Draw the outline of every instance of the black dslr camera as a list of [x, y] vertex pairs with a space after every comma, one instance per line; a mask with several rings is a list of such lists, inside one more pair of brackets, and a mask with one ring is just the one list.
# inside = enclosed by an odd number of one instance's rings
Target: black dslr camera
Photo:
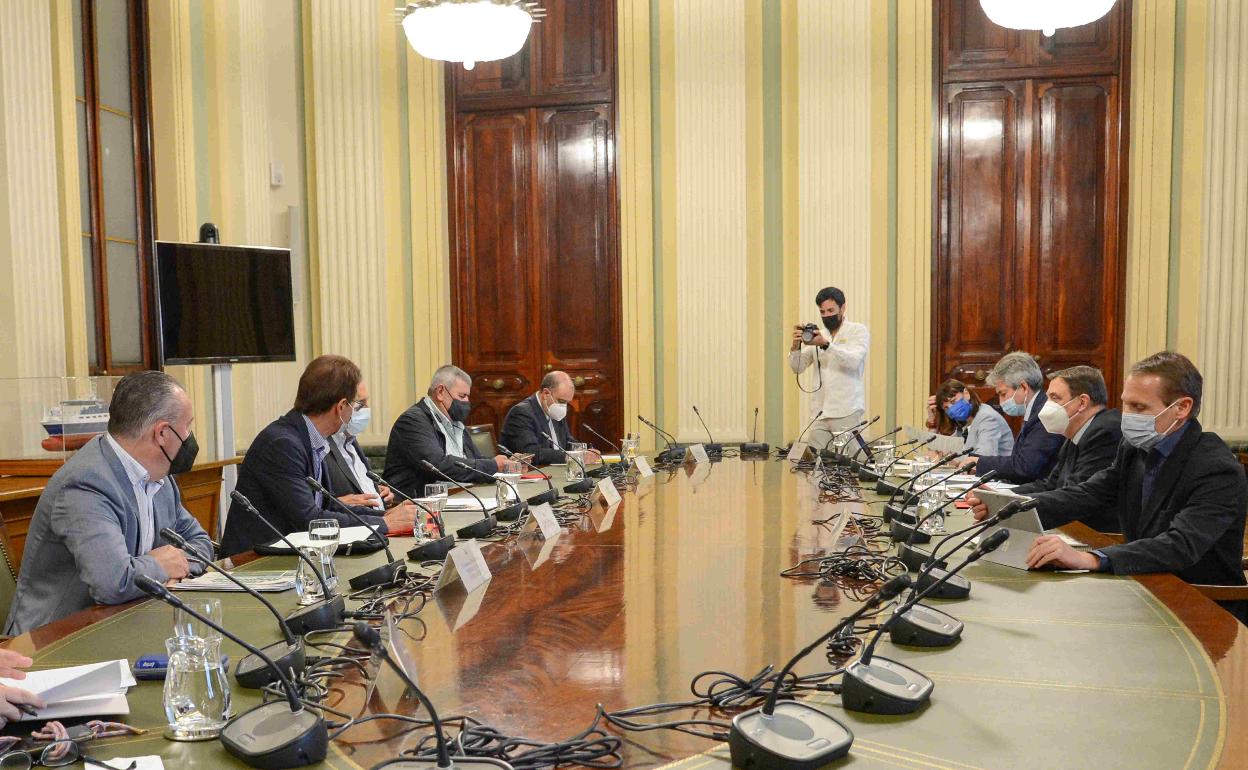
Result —
[[815, 339], [820, 333], [818, 326], [812, 323], [808, 323], [802, 327], [802, 333], [801, 338], [803, 343], [808, 345], [813, 344]]

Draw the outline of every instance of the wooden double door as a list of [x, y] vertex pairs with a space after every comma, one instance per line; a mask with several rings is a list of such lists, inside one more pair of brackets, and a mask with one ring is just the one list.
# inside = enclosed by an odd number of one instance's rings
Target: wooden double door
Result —
[[621, 343], [618, 208], [615, 174], [615, 88], [614, 3], [603, 0], [544, 2], [547, 13], [520, 54], [502, 62], [480, 64], [470, 72], [456, 66], [448, 71], [452, 207], [452, 305], [454, 358], [473, 378], [473, 424], [493, 424], [498, 431], [509, 407], [537, 391], [546, 372], [564, 370], [573, 378], [578, 392], [569, 419], [574, 436], [600, 446], [583, 423], [616, 442], [622, 431]]
[[1113, 401], [1118, 397], [1122, 373], [1125, 242], [1126, 85], [1129, 2], [1121, 0], [1106, 19], [1048, 37], [1000, 28], [988, 21], [976, 0], [942, 0], [938, 76], [940, 124], [936, 198], [936, 281], [934, 303], [933, 381], [954, 377], [982, 389], [981, 395], [993, 397], [984, 380], [995, 362], [1008, 350], [1023, 349], [1035, 355], [1046, 374], [1076, 364], [1094, 365], [1103, 371]]

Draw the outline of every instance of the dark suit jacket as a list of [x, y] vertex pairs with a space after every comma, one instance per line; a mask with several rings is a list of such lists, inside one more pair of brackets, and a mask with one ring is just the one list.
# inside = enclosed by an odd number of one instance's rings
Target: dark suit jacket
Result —
[[498, 470], [494, 459], [482, 457], [469, 436], [465, 434], [462, 441], [466, 457], [448, 455], [446, 449], [446, 439], [423, 400], [414, 404], [397, 419], [389, 435], [384, 478], [402, 492], [413, 497], [423, 496], [424, 484], [446, 480], [426, 468], [422, 461], [428, 461], [457, 482], [468, 484], [486, 483], [484, 478], [460, 467], [455, 463], [462, 462], [491, 476]]
[[[509, 411], [504, 421], [499, 442], [514, 452], [534, 454], [533, 464], [538, 466], [565, 462], [564, 450], [554, 448], [551, 441], [541, 434], [551, 432], [548, 419], [535, 394], [514, 405]], [[560, 421], [550, 421], [554, 426], [554, 436], [562, 447], [567, 448], [572, 439], [565, 419]]]
[[[263, 516], [285, 534], [306, 530], [310, 521], [320, 518], [333, 518], [343, 527], [360, 525], [323, 495], [319, 503], [304, 479], [313, 474], [313, 456], [304, 416], [296, 410], [291, 410], [262, 430], [251, 444], [240, 467], [236, 489], [246, 496]], [[272, 531], [236, 502], [231, 502], [222, 543], [222, 556], [230, 556], [277, 540]], [[382, 533], [386, 531], [384, 522], [375, 508], [353, 507], [371, 525], [380, 525]], [[318, 480], [329, 489], [326, 467], [329, 463], [327, 454]]]
[[[337, 497], [352, 494], [361, 494], [365, 492], [358, 482], [351, 468], [350, 462], [339, 450], [337, 444], [331, 436], [329, 440], [329, 449], [325, 464], [326, 487]], [[367, 464], [367, 460], [357, 440], [352, 438], [349, 444], [359, 457]]]
[[1111, 466], [1079, 484], [1036, 496], [1043, 521], [1082, 520], [1107, 507], [1116, 512], [1125, 542], [1103, 549], [1115, 574], [1171, 572], [1191, 584], [1245, 585], [1242, 564], [1245, 517], [1248, 506], [1248, 483], [1241, 465], [1219, 436], [1205, 432], [1194, 419], [1158, 472], [1149, 499], [1141, 500], [1146, 453], [1123, 441]]
[[1056, 463], [1058, 451], [1065, 440], [1062, 435], [1049, 433], [1039, 419], [1039, 412], [1047, 401], [1046, 393], [1040, 392], [1032, 406], [1029, 418], [1025, 422], [1016, 438], [1012, 454], [995, 456], [979, 457], [975, 471], [980, 476], [992, 470], [998, 471], [998, 479], [1014, 483], [1024, 483], [1043, 478], [1048, 475]]
[[[1085, 481], [1112, 464], [1122, 439], [1120, 426], [1121, 414], [1117, 409], [1103, 409], [1092, 418], [1078, 445], [1068, 440], [1063, 443], [1057, 457], [1057, 463], [1047, 477], [1016, 487], [1013, 491], [1019, 494], [1028, 495], [1055, 490]], [[1082, 521], [1086, 524], [1102, 532], [1118, 532], [1119, 525], [1116, 512], [1112, 509], [1107, 508]], [[1053, 528], [1068, 521], [1051, 522], [1043, 519], [1046, 528]]]

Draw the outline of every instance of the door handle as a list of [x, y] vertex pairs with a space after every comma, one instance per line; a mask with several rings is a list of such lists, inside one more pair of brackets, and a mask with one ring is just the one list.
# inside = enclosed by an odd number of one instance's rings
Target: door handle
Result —
[[582, 376], [578, 375], [573, 379], [573, 383], [577, 388], [584, 386], [586, 382], [586, 378]]
[[543, 366], [543, 371], [549, 372], [553, 370], [553, 364], [548, 363]]
[[499, 391], [503, 389], [504, 385], [504, 381], [501, 379], [495, 379], [489, 384], [495, 391]]
[[983, 382], [986, 378], [986, 372], [981, 368], [974, 371], [974, 376], [977, 381]]

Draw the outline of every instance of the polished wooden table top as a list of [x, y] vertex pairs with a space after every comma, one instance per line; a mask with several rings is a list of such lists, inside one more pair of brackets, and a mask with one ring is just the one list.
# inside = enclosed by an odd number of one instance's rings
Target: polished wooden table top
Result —
[[[785, 462], [730, 460], [645, 481], [612, 513], [597, 503], [589, 515], [552, 541], [510, 539], [484, 547], [494, 578], [470, 597], [457, 588], [438, 593], [418, 616], [403, 623], [400, 643], [416, 662], [420, 683], [443, 715], [467, 714], [510, 734], [554, 742], [588, 728], [600, 703], [610, 710], [689, 698], [691, 677], [715, 669], [749, 676], [768, 664], [778, 665], [858, 605], [836, 586], [781, 577], [779, 572], [808, 556], [833, 551], [836, 529], [822, 522], [865, 504], [823, 502], [806, 473], [793, 473]], [[962, 642], [948, 649], [922, 650], [881, 644], [879, 652], [921, 669], [937, 683], [932, 703], [913, 716], [885, 718], [844, 712], [835, 695], [817, 698], [858, 736], [847, 765], [925, 768], [1068, 767], [1236, 767], [1248, 754], [1248, 731], [1228, 728], [1248, 723], [1248, 634], [1231, 616], [1171, 576], [1124, 578], [1030, 573], [979, 563], [966, 573], [976, 581], [970, 600], [939, 605], [967, 622]], [[162, 646], [173, 611], [150, 602], [92, 609], [18, 638], [9, 645], [35, 654], [37, 665], [61, 665], [135, 654]], [[157, 737], [163, 722], [159, 683], [142, 683], [131, 691], [132, 721], [157, 733], [100, 747], [100, 756], [159, 753], [180, 766], [234, 766], [217, 744], [171, 744]], [[665, 731], [625, 736], [626, 767], [726, 765], [727, 749], [708, 741]], [[333, 744], [327, 767], [368, 766], [412, 745], [414, 738], [395, 722], [377, 721], [354, 728]], [[329, 703], [348, 712], [417, 712], [392, 673], [384, 670], [369, 704], [363, 683], [349, 680], [336, 687]], [[245, 597], [223, 594], [227, 622], [258, 644], [278, 638], [269, 617]], [[382, 562], [377, 555], [338, 559], [345, 576]], [[290, 557], [266, 557], [244, 567], [271, 569], [290, 564]], [[831, 669], [818, 653], [797, 668], [801, 674]], [[235, 704], [244, 708], [255, 702], [253, 694], [235, 687]], [[447, 523], [457, 527], [475, 516], [455, 512]], [[275, 599], [284, 610], [295, 602], [289, 592]], [[1075, 533], [1094, 546], [1095, 532]]]

